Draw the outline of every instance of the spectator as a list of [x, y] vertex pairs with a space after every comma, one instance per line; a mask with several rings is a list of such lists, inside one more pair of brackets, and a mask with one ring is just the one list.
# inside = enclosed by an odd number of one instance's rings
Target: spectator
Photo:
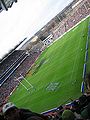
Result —
[[5, 120], [3, 115], [0, 115], [0, 120]]
[[90, 119], [90, 102], [81, 113], [81, 115], [83, 118], [84, 119]]
[[16, 107], [13, 103], [9, 102], [10, 103], [6, 103], [3, 107], [2, 111], [3, 111], [4, 118], [7, 120], [28, 120], [32, 119], [30, 120], [34, 119], [33, 120], [41, 118], [39, 119], [42, 120], [48, 120], [48, 117], [41, 114], [36, 113], [31, 111], [27, 109], [20, 109]]
[[45, 120], [43, 118], [36, 116], [34, 116], [27, 119], [28, 120]]
[[75, 118], [75, 117], [74, 113], [70, 110], [64, 110], [62, 114], [62, 120], [74, 120]]

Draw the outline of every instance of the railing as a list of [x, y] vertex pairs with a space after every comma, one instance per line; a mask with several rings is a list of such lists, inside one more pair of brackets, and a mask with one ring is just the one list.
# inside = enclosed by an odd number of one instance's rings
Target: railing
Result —
[[[86, 44], [85, 58], [83, 69], [83, 75], [82, 76], [83, 80], [81, 86], [81, 91], [83, 94], [85, 90], [85, 86], [86, 82], [85, 84], [86, 75], [88, 71], [87, 70], [88, 56], [89, 43], [90, 39], [90, 21], [89, 19], [88, 32]], [[87, 86], [86, 85], [86, 87], [87, 87]]]

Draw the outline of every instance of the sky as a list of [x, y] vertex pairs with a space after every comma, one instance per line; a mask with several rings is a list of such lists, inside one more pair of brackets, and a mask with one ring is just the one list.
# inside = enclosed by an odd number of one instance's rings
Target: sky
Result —
[[18, 2], [13, 4], [12, 8], [9, 8], [8, 11], [5, 11], [5, 10], [0, 13], [0, 59], [12, 49], [21, 41], [25, 38], [27, 37], [29, 39], [31, 37], [39, 30], [48, 22], [56, 15], [62, 10], [71, 2], [74, 0], [18, 0]]

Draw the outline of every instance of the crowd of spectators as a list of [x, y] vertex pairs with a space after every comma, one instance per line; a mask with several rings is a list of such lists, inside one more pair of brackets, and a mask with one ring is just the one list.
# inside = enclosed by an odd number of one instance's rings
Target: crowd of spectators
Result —
[[73, 11], [69, 11], [71, 12], [67, 14], [66, 18], [63, 19], [57, 26], [52, 29], [52, 33], [54, 37], [53, 39], [55, 40], [56, 39], [63, 34], [68, 30], [71, 28], [84, 18], [88, 15], [90, 14], [90, 1], [89, 0], [85, 0], [83, 1], [82, 1], [78, 4], [80, 5], [75, 6], [72, 10]]
[[[1, 106], [7, 101], [9, 96], [10, 96], [11, 92], [15, 90], [16, 87], [19, 83], [19, 81], [15, 80], [21, 77], [22, 74], [24, 77], [29, 70], [37, 58], [41, 53], [40, 48], [39, 50], [38, 47], [36, 47], [31, 50], [27, 52], [26, 50], [26, 54], [28, 55], [24, 61], [23, 61], [21, 65], [17, 67], [17, 68], [11, 76], [4, 82], [0, 88], [0, 104]], [[18, 58], [20, 55], [20, 51], [19, 53], [17, 52], [19, 54]], [[20, 79], [20, 80], [21, 81], [23, 78]], [[37, 48], [38, 50], [37, 52]]]
[[90, 93], [89, 95], [85, 93], [86, 94], [84, 94], [77, 99], [75, 100], [71, 100], [73, 101], [69, 103], [64, 105], [61, 105], [55, 109], [44, 113], [36, 113], [28, 109], [19, 108], [14, 104], [10, 102], [3, 105], [2, 110], [0, 114], [0, 120], [90, 120]]
[[21, 56], [25, 53], [25, 51], [19, 50], [15, 50], [13, 53], [8, 56], [8, 58], [3, 60], [0, 64], [0, 76], [10, 67], [11, 67], [12, 64], [16, 62], [19, 58]]
[[[15, 90], [16, 86], [20, 83], [19, 82], [15, 80], [18, 79], [20, 76], [21, 73], [24, 77], [25, 76], [27, 72], [28, 72], [30, 68], [41, 53], [42, 52], [41, 50], [43, 46], [38, 44], [39, 45], [34, 46], [27, 54], [28, 54], [26, 58], [22, 63], [20, 66], [18, 66], [14, 73], [6, 80], [0, 88], [0, 106], [1, 106], [7, 102], [7, 100], [13, 90]], [[89, 0], [85, 0], [85, 2], [80, 4], [79, 7], [75, 7], [64, 20], [60, 22], [58, 26], [57, 26], [53, 29], [52, 30], [53, 35], [54, 39], [55, 39], [62, 35], [63, 34], [72, 27], [88, 15], [89, 15], [90, 11], [90, 4]], [[15, 61], [19, 59], [21, 55], [22, 56], [25, 52], [26, 54], [26, 51], [25, 51], [20, 50], [16, 51], [5, 60], [3, 61], [5, 62], [0, 63], [0, 76], [2, 76], [5, 71], [11, 66], [12, 66], [13, 63], [15, 63]]]

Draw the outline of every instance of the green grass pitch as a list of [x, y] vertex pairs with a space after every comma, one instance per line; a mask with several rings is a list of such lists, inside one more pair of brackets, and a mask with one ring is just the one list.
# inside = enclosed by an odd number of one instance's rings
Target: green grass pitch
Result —
[[46, 111], [59, 106], [59, 105], [64, 104], [71, 101], [69, 100], [78, 98], [81, 94], [81, 90], [80, 92], [81, 86], [83, 70], [83, 67], [85, 55], [85, 50], [87, 37], [88, 29], [89, 17], [84, 21], [74, 28], [69, 32], [55, 42], [50, 46], [43, 52], [35, 63], [35, 64], [31, 71], [30, 76], [29, 73], [26, 77], [26, 78], [33, 86], [33, 88], [31, 88], [29, 84], [24, 80], [21, 82], [28, 88], [30, 88], [28, 92], [22, 85], [19, 85], [18, 87], [12, 95], [10, 96], [9, 101], [11, 101], [13, 102], [19, 107], [29, 108], [31, 110], [39, 113], [42, 112]]

